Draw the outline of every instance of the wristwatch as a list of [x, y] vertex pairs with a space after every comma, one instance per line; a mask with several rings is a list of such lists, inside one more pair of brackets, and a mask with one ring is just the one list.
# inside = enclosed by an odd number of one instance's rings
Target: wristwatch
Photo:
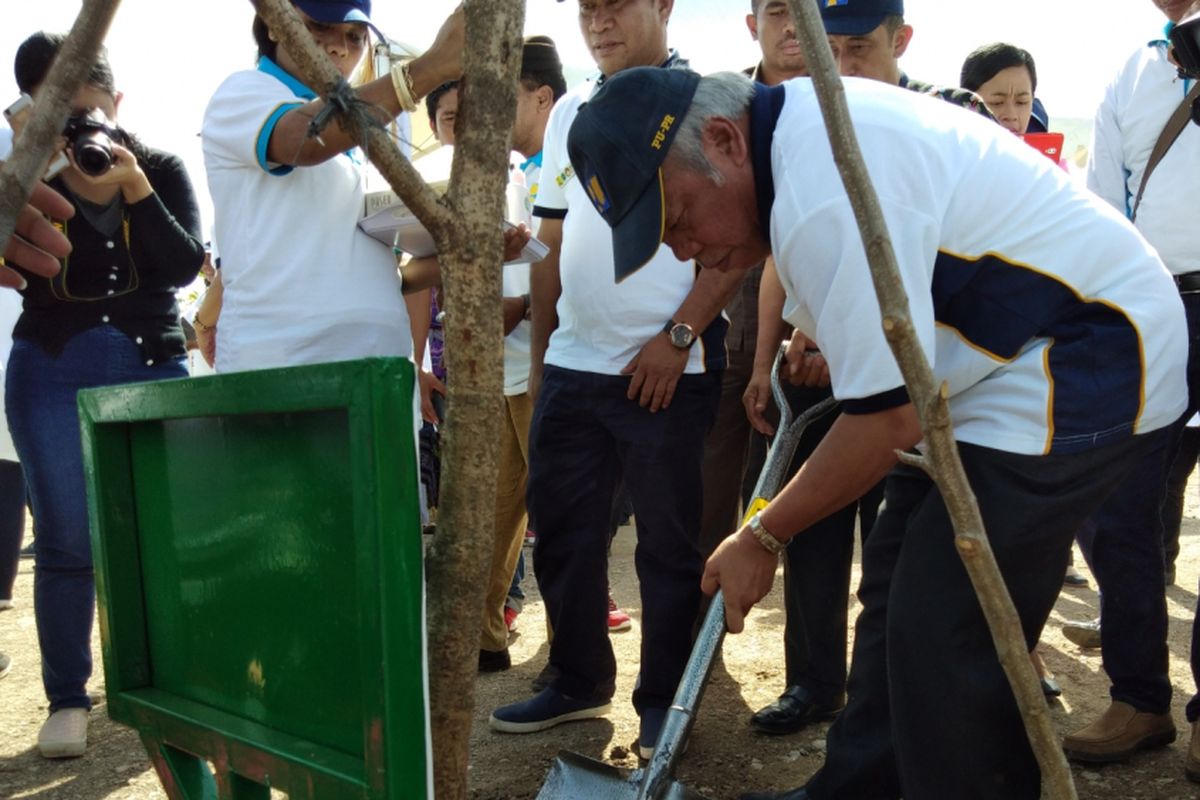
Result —
[[755, 512], [746, 523], [751, 533], [764, 549], [776, 556], [782, 555], [786, 550], [786, 544], [775, 537], [764, 527], [760, 513]]
[[663, 332], [667, 333], [670, 341], [673, 346], [681, 350], [689, 349], [695, 342], [697, 337], [693, 328], [686, 323], [678, 322], [674, 320], [669, 320], [663, 328]]

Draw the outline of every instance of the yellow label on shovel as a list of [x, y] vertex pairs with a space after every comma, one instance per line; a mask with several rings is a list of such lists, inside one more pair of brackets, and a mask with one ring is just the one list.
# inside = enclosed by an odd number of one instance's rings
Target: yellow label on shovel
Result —
[[747, 509], [743, 521], [743, 525], [755, 514], [765, 509], [769, 502], [767, 499], [760, 497], [756, 497], [750, 504]]

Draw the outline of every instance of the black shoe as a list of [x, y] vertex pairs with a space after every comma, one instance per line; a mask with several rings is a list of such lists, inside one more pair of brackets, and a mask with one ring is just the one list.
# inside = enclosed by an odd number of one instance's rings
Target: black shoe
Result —
[[795, 733], [813, 722], [832, 720], [844, 706], [844, 696], [829, 702], [816, 702], [804, 687], [794, 685], [788, 687], [777, 701], [761, 709], [751, 717], [750, 724], [753, 729], [761, 733], [772, 735], [783, 735]]
[[796, 789], [784, 792], [754, 792], [743, 794], [739, 800], [809, 800], [810, 797], [804, 787], [801, 787]]
[[1063, 692], [1062, 688], [1055, 678], [1051, 677], [1040, 677], [1040, 683], [1043, 695], [1048, 700], [1062, 696]]
[[481, 649], [479, 653], [478, 670], [481, 672], [496, 672], [505, 671], [511, 668], [511, 658], [507, 648], [500, 651], [490, 651]]
[[535, 694], [540, 692], [549, 686], [552, 681], [560, 675], [560, 671], [548, 662], [531, 683], [532, 690]]
[[25, 559], [30, 558], [34, 558], [35, 552], [34, 546], [32, 543], [25, 547], [20, 550], [20, 558]]

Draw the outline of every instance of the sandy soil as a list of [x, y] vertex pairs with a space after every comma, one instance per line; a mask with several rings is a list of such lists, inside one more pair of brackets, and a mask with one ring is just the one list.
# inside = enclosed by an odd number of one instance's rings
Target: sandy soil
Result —
[[[574, 750], [625, 768], [637, 766], [629, 751], [638, 727], [629, 699], [636, 670], [640, 617], [632, 560], [633, 532], [625, 528], [616, 540], [611, 578], [616, 598], [635, 619], [632, 631], [612, 635], [620, 670], [613, 712], [608, 719], [571, 724], [537, 734], [510, 737], [489, 732], [485, 720], [493, 707], [527, 696], [530, 682], [547, 660], [543, 612], [532, 577], [525, 582], [530, 598], [511, 646], [514, 666], [509, 672], [481, 676], [477, 686], [476, 726], [472, 738], [472, 800], [512, 800], [535, 797], [552, 759], [560, 749]], [[775, 590], [751, 616], [745, 634], [728, 638], [677, 777], [712, 798], [734, 798], [744, 790], [799, 785], [820, 766], [827, 725], [816, 725], [790, 737], [772, 738], [755, 735], [746, 724], [751, 712], [772, 700], [783, 687], [781, 582], [777, 580]], [[41, 759], [33, 749], [38, 728], [45, 715], [31, 598], [32, 563], [23, 560], [16, 590], [17, 609], [0, 613], [0, 650], [13, 657], [13, 672], [0, 683], [0, 798], [51, 800], [146, 800], [165, 797], [135, 733], [108, 720], [102, 704], [91, 714], [89, 751], [81, 759], [53, 762]], [[1101, 768], [1074, 768], [1080, 797], [1101, 800], [1200, 798], [1200, 788], [1183, 778], [1182, 765], [1189, 735], [1182, 708], [1194, 689], [1187, 658], [1200, 569], [1200, 523], [1194, 486], [1190, 496], [1177, 584], [1169, 589], [1171, 676], [1176, 692], [1174, 710], [1181, 737], [1173, 746], [1137, 756], [1128, 763]], [[1063, 590], [1043, 641], [1044, 658], [1059, 679], [1066, 694], [1051, 710], [1057, 731], [1064, 735], [1090, 722], [1107, 704], [1107, 683], [1097, 651], [1082, 651], [1061, 637], [1061, 622], [1094, 618], [1098, 601], [1094, 581], [1089, 588]], [[92, 688], [103, 691], [103, 678], [98, 674]], [[857, 600], [850, 598], [852, 616], [857, 613]], [[98, 633], [93, 648], [100, 664]]]

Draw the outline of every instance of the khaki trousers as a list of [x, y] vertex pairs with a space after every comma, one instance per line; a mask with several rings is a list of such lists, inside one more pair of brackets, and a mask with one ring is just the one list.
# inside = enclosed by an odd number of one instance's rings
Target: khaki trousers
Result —
[[497, 652], [507, 648], [508, 633], [504, 620], [504, 605], [524, 540], [527, 521], [525, 497], [528, 468], [528, 437], [533, 407], [529, 394], [523, 394], [505, 397], [505, 418], [503, 424], [494, 521], [494, 540], [483, 614], [480, 649]]

